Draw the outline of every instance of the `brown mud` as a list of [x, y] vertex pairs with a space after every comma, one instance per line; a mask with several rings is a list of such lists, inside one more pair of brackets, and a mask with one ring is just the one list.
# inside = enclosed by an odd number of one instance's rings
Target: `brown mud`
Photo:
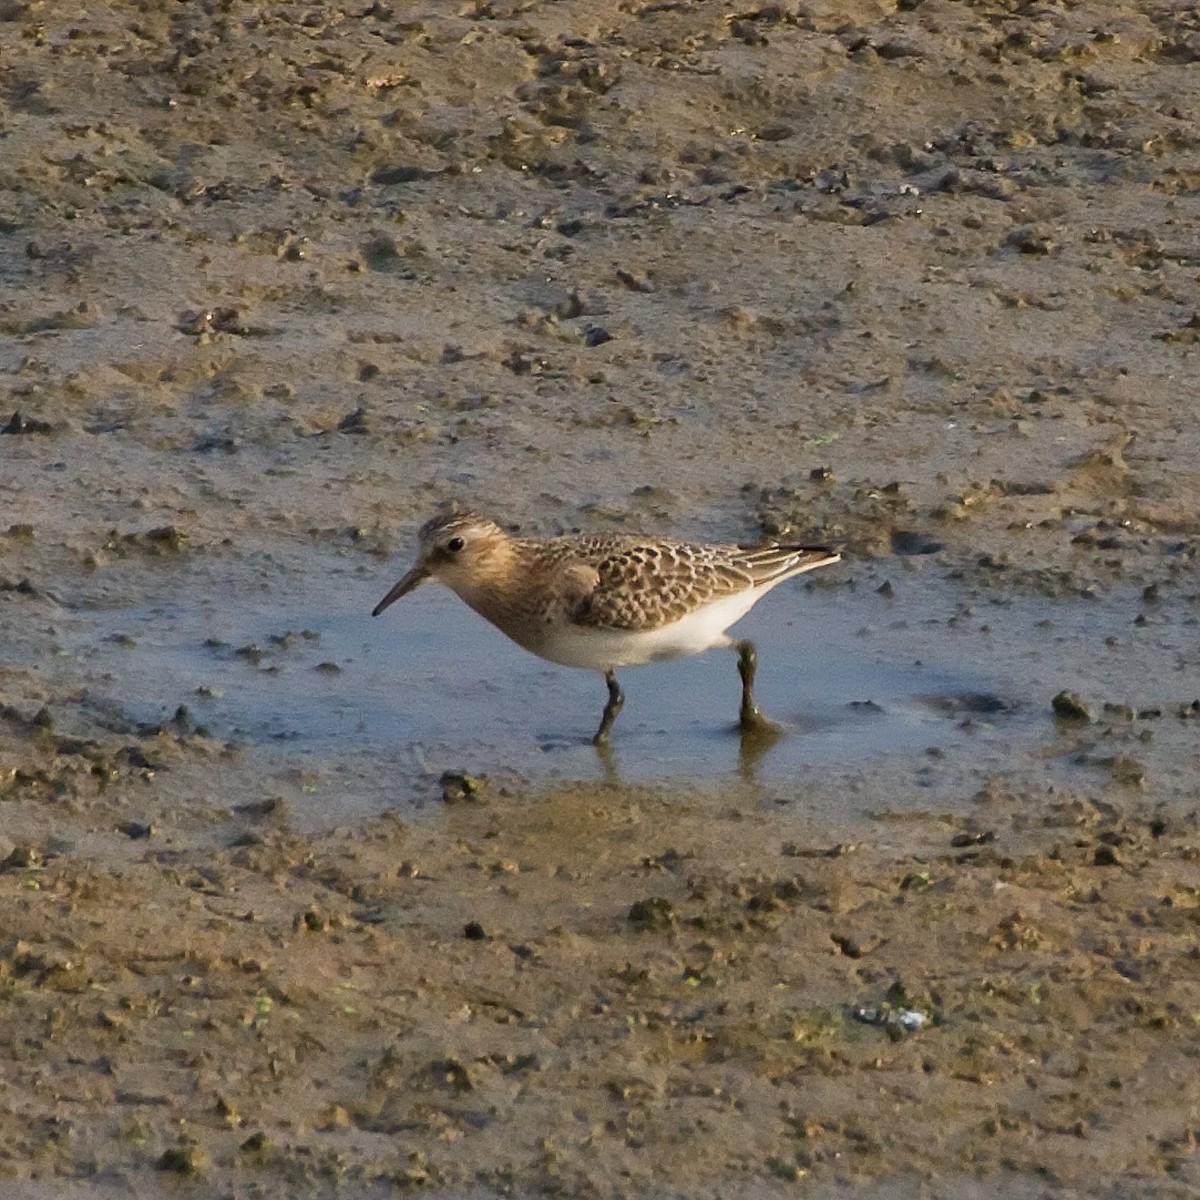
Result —
[[[1189, 1197], [1200, 1188], [1200, 821], [1197, 816], [1200, 428], [1194, 418], [1200, 326], [1200, 24], [1191, 6], [1163, 3], [443, 3], [0, 1], [0, 1191], [18, 1198], [139, 1195], [448, 1196]], [[655, 671], [631, 677], [611, 763], [581, 756], [603, 696], [597, 685], [491, 655], [494, 643], [414, 638], [402, 606], [339, 642], [336, 621], [367, 612], [402, 571], [416, 524], [446, 498], [469, 501], [528, 532], [607, 527], [736, 540], [785, 534], [839, 541], [846, 564], [773, 600], [761, 620], [794, 627], [795, 662], [763, 655], [763, 682], [798, 725], [782, 747], [740, 759], [715, 704], [694, 722], [653, 698]], [[842, 632], [817, 678], [931, 657], [962, 668], [963, 686], [936, 690], [910, 744], [855, 734], [831, 750], [805, 728], [805, 646], [822, 642], [822, 614]], [[733, 664], [711, 656], [696, 685], [734, 702]], [[692, 771], [655, 772], [656, 744], [699, 748]], [[372, 671], [370, 638], [392, 646], [396, 670]]]

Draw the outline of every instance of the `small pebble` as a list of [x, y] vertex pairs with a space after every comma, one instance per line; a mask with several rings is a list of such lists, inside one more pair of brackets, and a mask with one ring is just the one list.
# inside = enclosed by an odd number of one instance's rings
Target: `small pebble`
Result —
[[1072, 691], [1064, 690], [1054, 696], [1051, 703], [1054, 714], [1059, 720], [1072, 722], [1085, 723], [1093, 721], [1093, 715], [1077, 693]]

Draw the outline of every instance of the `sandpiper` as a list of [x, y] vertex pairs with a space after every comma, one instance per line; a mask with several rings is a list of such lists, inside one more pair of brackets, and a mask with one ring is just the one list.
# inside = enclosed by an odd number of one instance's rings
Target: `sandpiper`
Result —
[[796, 575], [840, 561], [839, 553], [827, 547], [768, 543], [755, 546], [694, 543], [619, 533], [583, 533], [544, 539], [513, 537], [490, 519], [471, 512], [449, 511], [435, 517], [420, 528], [417, 561], [372, 611], [375, 616], [429, 578], [439, 580], [517, 644], [550, 662], [602, 672], [609, 696], [593, 743], [604, 746], [624, 700], [615, 669], [694, 654], [716, 646], [735, 646], [742, 685], [739, 729], [748, 734], [762, 734], [777, 728], [761, 714], [753, 696], [757, 652], [749, 640], [734, 641], [724, 632], [773, 587]]

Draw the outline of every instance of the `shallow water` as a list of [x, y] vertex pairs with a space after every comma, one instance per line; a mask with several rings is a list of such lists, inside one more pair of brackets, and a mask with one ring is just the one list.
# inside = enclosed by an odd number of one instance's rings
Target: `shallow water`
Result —
[[[337, 748], [381, 749], [401, 744], [487, 753], [503, 764], [528, 766], [536, 777], [548, 770], [583, 771], [597, 759], [589, 741], [607, 695], [598, 675], [547, 664], [516, 647], [446, 592], [429, 586], [377, 620], [360, 611], [305, 606], [281, 619], [278, 607], [231, 610], [215, 603], [157, 605], [98, 615], [87, 649], [89, 659], [112, 674], [111, 696], [140, 721], [160, 720], [182, 703], [217, 736], [251, 743], [294, 742], [298, 753]], [[780, 593], [738, 627], [760, 650], [758, 697], [764, 709], [789, 730], [768, 753], [774, 769], [888, 753], [948, 736], [938, 701], [1002, 687], [993, 670], [911, 657], [903, 630], [864, 630], [862, 608], [830, 596], [789, 598]], [[614, 730], [614, 746], [631, 778], [642, 780], [718, 772], [734, 764], [739, 741], [733, 729], [740, 689], [733, 653], [720, 651], [620, 673], [628, 702]], [[121, 634], [135, 640], [137, 646], [120, 645]]]
[[980, 776], [1023, 743], [1031, 755], [1054, 754], [1050, 698], [1065, 687], [1139, 706], [1184, 690], [1188, 658], [1186, 621], [1161, 614], [1138, 628], [1134, 601], [1052, 602], [1039, 598], [964, 607], [960, 593], [931, 572], [906, 579], [895, 600], [877, 596], [870, 587], [777, 588], [736, 629], [759, 649], [758, 700], [786, 732], [768, 745], [744, 746], [733, 728], [740, 688], [733, 652], [721, 651], [621, 673], [627, 703], [615, 727], [611, 754], [600, 755], [589, 743], [606, 696], [598, 674], [549, 665], [515, 646], [441, 587], [424, 587], [377, 619], [367, 615], [393, 573], [312, 571], [311, 583], [288, 588], [289, 605], [257, 599], [188, 599], [83, 615], [69, 650], [87, 665], [94, 696], [143, 723], [169, 719], [181, 704], [213, 737], [268, 751], [291, 772], [326, 770], [323, 810], [406, 806], [443, 770], [464, 770], [534, 784], [598, 780], [695, 786], [748, 778], [765, 787], [878, 766], [904, 779], [949, 762]]
[[[183, 703], [214, 736], [250, 744], [287, 744], [298, 755], [348, 750], [389, 751], [404, 745], [423, 757], [468, 755], [539, 778], [554, 773], [584, 778], [603, 769], [589, 742], [606, 695], [598, 675], [549, 665], [517, 648], [441, 588], [424, 588], [377, 620], [366, 615], [378, 586], [357, 596], [347, 588], [338, 599], [308, 596], [284, 617], [276, 605], [236, 606], [201, 599], [95, 614], [76, 649], [105, 677], [101, 692], [139, 721], [162, 720]], [[934, 654], [929, 633], [905, 625], [871, 625], [866, 618], [890, 615], [882, 603], [840, 594], [779, 590], [737, 627], [759, 647], [758, 699], [788, 731], [761, 756], [763, 771], [781, 776], [801, 766], [841, 763], [992, 735], [1018, 718], [1003, 662], [983, 659], [966, 666], [950, 644]], [[702, 656], [622, 672], [627, 702], [614, 731], [614, 753], [629, 780], [710, 778], [738, 767], [739, 740], [733, 729], [740, 689], [733, 653], [717, 650]]]

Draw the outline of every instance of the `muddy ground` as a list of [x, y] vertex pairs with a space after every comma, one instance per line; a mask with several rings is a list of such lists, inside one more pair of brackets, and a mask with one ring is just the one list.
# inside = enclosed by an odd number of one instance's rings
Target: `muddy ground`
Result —
[[[1175, 2], [451, 3], [0, 1], [0, 1190], [13, 1197], [123, 1195], [368, 1196], [410, 1187], [448, 1196], [1186, 1197], [1200, 1189], [1200, 829], [1197, 825], [1200, 383], [1200, 19]], [[378, 743], [317, 756], [197, 718], [195, 687], [149, 721], [126, 684], [147, 648], [112, 625], [125, 611], [170, 611], [200, 646], [213, 611], [252, 670], [300, 636], [297, 610], [366, 611], [399, 575], [418, 522], [450, 497], [476, 504], [527, 532], [616, 527], [731, 540], [789, 533], [843, 543], [847, 562], [821, 581], [904, 657], [948, 638], [965, 663], [984, 653], [1000, 609], [1059, 630], [1015, 694], [960, 703], [963, 726], [1019, 706], [1024, 724], [985, 764], [929, 748], [779, 778], [543, 778], [533, 737], [487, 759], [459, 739], [461, 763], [494, 781], [477, 792]], [[436, 665], [447, 690], [482, 679], [519, 727], [521, 696], [451, 645]], [[446, 713], [442, 757], [457, 752], [453, 702], [399, 677], [390, 702]], [[248, 609], [276, 611], [280, 641], [256, 656], [238, 622]], [[278, 685], [301, 690], [360, 666], [319, 662]], [[339, 795], [350, 779], [374, 801], [347, 814]], [[586, 734], [592, 712], [562, 714], [572, 736]], [[1050, 708], [1061, 689], [1077, 692], [1084, 711]], [[377, 637], [404, 637], [399, 608]]]

